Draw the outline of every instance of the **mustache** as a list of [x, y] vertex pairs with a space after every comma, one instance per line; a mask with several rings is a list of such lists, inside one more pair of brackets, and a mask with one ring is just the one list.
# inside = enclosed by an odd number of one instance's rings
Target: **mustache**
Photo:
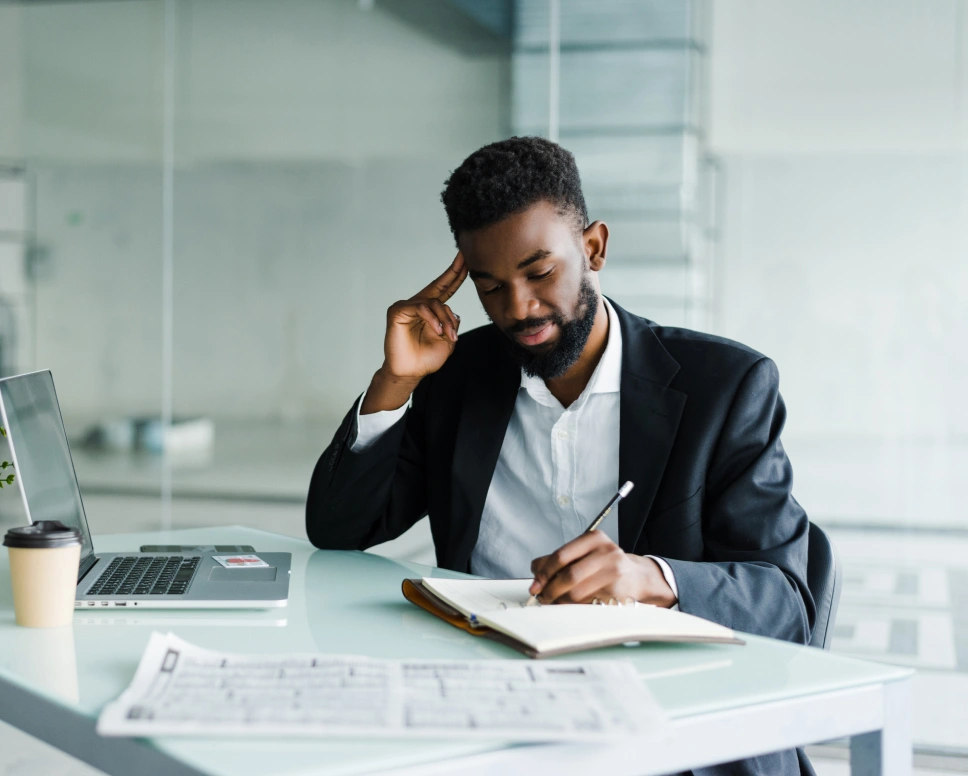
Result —
[[521, 333], [529, 329], [541, 328], [550, 323], [561, 324], [556, 316], [548, 316], [544, 318], [531, 318], [522, 320], [507, 329], [508, 331], [515, 334]]

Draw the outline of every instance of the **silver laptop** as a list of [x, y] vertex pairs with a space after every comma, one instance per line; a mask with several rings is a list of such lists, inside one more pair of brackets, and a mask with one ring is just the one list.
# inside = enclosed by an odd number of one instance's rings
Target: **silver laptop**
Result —
[[80, 608], [96, 607], [157, 608], [271, 608], [287, 606], [291, 559], [291, 553], [255, 552], [261, 563], [249, 565], [243, 560], [222, 559], [215, 547], [185, 552], [95, 553], [51, 373], [42, 371], [0, 380], [0, 424], [5, 427], [23, 503], [30, 521], [57, 520], [80, 531], [82, 540], [75, 607]]

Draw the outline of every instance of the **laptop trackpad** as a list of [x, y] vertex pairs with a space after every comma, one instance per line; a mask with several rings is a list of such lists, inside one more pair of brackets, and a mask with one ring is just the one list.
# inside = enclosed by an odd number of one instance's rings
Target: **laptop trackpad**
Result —
[[220, 566], [212, 567], [209, 577], [209, 581], [218, 582], [275, 582], [277, 569], [273, 567], [245, 568], [227, 568]]

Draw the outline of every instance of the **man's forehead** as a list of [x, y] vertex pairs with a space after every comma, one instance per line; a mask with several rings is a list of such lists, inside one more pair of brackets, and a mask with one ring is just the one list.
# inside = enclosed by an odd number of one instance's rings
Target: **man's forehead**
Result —
[[574, 224], [561, 215], [551, 203], [539, 203], [524, 211], [514, 214], [490, 226], [458, 235], [458, 244], [472, 275], [496, 269], [507, 271], [520, 268], [548, 256], [565, 253], [575, 244]]

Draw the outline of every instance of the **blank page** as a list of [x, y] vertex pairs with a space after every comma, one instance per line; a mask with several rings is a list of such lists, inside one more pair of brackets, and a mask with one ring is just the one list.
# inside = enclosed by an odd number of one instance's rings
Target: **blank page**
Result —
[[527, 606], [531, 579], [505, 580], [446, 579], [423, 578], [424, 585], [467, 618], [474, 614], [479, 622], [526, 644], [538, 652], [548, 652], [606, 643], [619, 643], [631, 641], [723, 641], [736, 639], [732, 630], [707, 620], [684, 613], [647, 605], [626, 606], [564, 605]]
[[526, 643], [538, 652], [547, 652], [605, 643], [619, 643], [631, 641], [695, 641], [736, 639], [732, 630], [695, 616], [647, 605], [629, 606], [580, 605], [555, 605], [494, 611], [477, 617], [482, 623]]
[[423, 578], [422, 583], [440, 598], [468, 617], [493, 612], [524, 607], [530, 597], [529, 588], [533, 580], [528, 579], [493, 580]]

